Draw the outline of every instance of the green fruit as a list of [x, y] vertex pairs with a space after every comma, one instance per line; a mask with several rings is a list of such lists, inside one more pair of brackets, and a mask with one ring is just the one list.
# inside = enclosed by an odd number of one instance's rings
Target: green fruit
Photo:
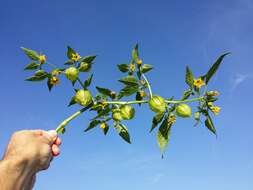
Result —
[[84, 89], [80, 90], [77, 91], [74, 100], [75, 98], [75, 102], [83, 106], [88, 106], [91, 102], [92, 104], [92, 97], [91, 93], [87, 90], [82, 90]]
[[65, 74], [68, 79], [73, 82], [74, 81], [76, 81], [78, 77], [78, 69], [74, 67], [69, 67], [69, 68], [65, 70]]
[[79, 67], [79, 71], [82, 72], [88, 72], [91, 68], [91, 64], [90, 63], [82, 62], [81, 62]]
[[164, 99], [161, 97], [156, 95], [152, 97], [149, 101], [149, 106], [151, 110], [157, 113], [161, 113], [165, 112], [166, 108], [166, 104]]
[[117, 109], [118, 110], [113, 110], [112, 113], [112, 117], [114, 121], [118, 121], [122, 120], [121, 111]]
[[181, 104], [177, 106], [176, 109], [176, 114], [181, 117], [185, 118], [187, 117], [191, 117], [192, 113], [190, 106], [186, 104]]
[[122, 106], [120, 109], [121, 115], [124, 120], [129, 120], [133, 118], [135, 114], [135, 110], [132, 106], [126, 105]]

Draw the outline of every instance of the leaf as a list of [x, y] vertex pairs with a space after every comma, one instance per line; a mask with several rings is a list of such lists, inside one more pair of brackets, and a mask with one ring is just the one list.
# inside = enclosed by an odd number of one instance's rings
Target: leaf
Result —
[[133, 76], [127, 76], [123, 78], [118, 81], [120, 82], [127, 85], [134, 86], [138, 85], [138, 80]]
[[210, 116], [209, 115], [208, 113], [205, 121], [205, 125], [211, 132], [217, 136], [215, 127], [214, 126], [213, 122]]
[[153, 69], [153, 66], [148, 64], [144, 64], [141, 69], [141, 72], [144, 73], [145, 73]]
[[127, 129], [125, 125], [118, 123], [120, 124], [116, 124], [115, 127], [118, 133], [124, 140], [130, 144], [131, 144], [130, 136]]
[[112, 91], [106, 88], [103, 88], [96, 86], [96, 88], [98, 91], [98, 92], [102, 94], [110, 97], [111, 95], [111, 93]]
[[71, 60], [69, 60], [65, 62], [64, 65], [73, 65], [75, 63]]
[[137, 63], [139, 54], [138, 51], [138, 45], [137, 43], [132, 51], [132, 58], [135, 63], [136, 61]]
[[54, 85], [50, 83], [50, 77], [48, 77], [47, 84], [49, 91], [51, 91], [51, 90]]
[[230, 54], [231, 53], [226, 53], [222, 55], [221, 55], [212, 66], [208, 71], [206, 75], [205, 76], [205, 81], [207, 85], [209, 81], [214, 74], [215, 74], [219, 67], [223, 59], [226, 55]]
[[157, 114], [157, 115], [153, 117], [152, 124], [152, 128], [151, 126], [150, 132], [152, 132], [162, 120], [165, 114], [164, 113], [161, 113]]
[[119, 64], [117, 65], [119, 70], [124, 73], [129, 71], [129, 67], [128, 64]]
[[92, 63], [93, 59], [94, 61], [97, 56], [98, 55], [89, 55], [91, 56], [86, 56], [81, 58], [79, 61], [80, 62]]
[[39, 60], [39, 55], [36, 51], [22, 47], [21, 48], [28, 57], [33, 60]]
[[91, 121], [89, 125], [84, 131], [85, 132], [86, 132], [94, 128], [99, 124], [102, 122], [98, 120], [94, 120], [92, 121]]
[[39, 68], [40, 65], [34, 62], [31, 62], [31, 63], [27, 65], [24, 69], [25, 70], [34, 70], [38, 68]]
[[190, 86], [188, 87], [192, 88], [193, 86], [194, 80], [194, 76], [192, 72], [188, 66], [186, 68], [185, 82]]
[[72, 54], [76, 54], [76, 52], [69, 46], [67, 46], [67, 57], [70, 59], [72, 59]]
[[85, 80], [84, 85], [86, 88], [90, 86], [93, 76], [93, 74], [92, 74]]
[[70, 106], [76, 104], [75, 97], [73, 96], [70, 101], [68, 105], [69, 108]]
[[185, 100], [189, 98], [192, 93], [192, 90], [190, 89], [186, 90], [185, 90], [181, 99], [181, 100]]
[[129, 96], [137, 92], [138, 90], [138, 86], [126, 86], [122, 89], [121, 89], [118, 95], [118, 98], [122, 98], [124, 96]]
[[106, 126], [103, 130], [104, 135], [106, 135], [107, 134], [109, 130], [109, 126], [107, 124]]
[[163, 154], [168, 144], [170, 137], [171, 127], [172, 125], [167, 123], [167, 118], [165, 118], [163, 122], [159, 128], [157, 135], [157, 139], [158, 145], [162, 154]]
[[43, 70], [39, 70], [36, 72], [35, 73], [32, 77], [25, 79], [27, 81], [41, 81], [48, 77], [49, 74]]

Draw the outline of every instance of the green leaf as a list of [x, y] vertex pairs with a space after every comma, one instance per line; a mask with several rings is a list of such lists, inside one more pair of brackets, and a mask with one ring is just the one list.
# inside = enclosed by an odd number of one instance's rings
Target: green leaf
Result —
[[122, 89], [121, 89], [118, 95], [118, 98], [122, 98], [124, 96], [129, 96], [137, 92], [138, 90], [138, 86], [126, 86]]
[[134, 86], [138, 85], [138, 80], [133, 76], [127, 76], [119, 80], [119, 82], [123, 83], [127, 85]]
[[157, 115], [153, 117], [152, 124], [152, 128], [151, 126], [150, 132], [152, 132], [162, 120], [165, 114], [166, 113], [161, 113], [157, 114]]
[[71, 60], [69, 60], [65, 62], [64, 65], [73, 65], [75, 63]]
[[192, 93], [192, 90], [190, 89], [186, 90], [185, 90], [181, 99], [181, 100], [185, 100], [189, 98]]
[[77, 53], [69, 46], [67, 46], [67, 57], [70, 59], [72, 59], [72, 54], [73, 54]]
[[138, 45], [137, 43], [132, 51], [132, 58], [135, 63], [136, 61], [137, 63], [139, 54], [138, 51]]
[[144, 64], [141, 69], [141, 72], [144, 73], [145, 73], [153, 69], [153, 66], [148, 64]]
[[48, 73], [43, 70], [39, 70], [36, 72], [35, 73], [32, 77], [25, 79], [27, 81], [41, 81], [48, 77], [50, 75]]
[[209, 115], [208, 113], [205, 121], [205, 125], [211, 132], [217, 136], [215, 127], [214, 126], [213, 122], [210, 116]]
[[83, 57], [78, 61], [81, 62], [91, 63], [94, 61], [92, 60], [96, 60], [94, 59], [98, 56], [96, 55], [92, 55]]
[[75, 97], [73, 96], [70, 101], [68, 105], [68, 107], [72, 105], [76, 104]]
[[48, 77], [47, 84], [49, 91], [51, 91], [54, 85], [50, 83], [50, 77]]
[[96, 86], [96, 88], [98, 91], [98, 92], [102, 94], [110, 97], [111, 95], [111, 93], [112, 91], [106, 88], [103, 88]]
[[38, 68], [39, 68], [40, 65], [34, 62], [31, 62], [31, 63], [27, 65], [24, 69], [25, 70], [34, 70]]
[[171, 127], [172, 125], [167, 123], [167, 118], [165, 118], [163, 122], [159, 128], [157, 135], [157, 139], [158, 145], [162, 154], [163, 154], [168, 144], [170, 137]]
[[99, 124], [102, 122], [98, 120], [94, 120], [92, 121], [91, 121], [89, 125], [84, 131], [85, 132], [86, 132], [94, 128]]
[[115, 128], [120, 136], [127, 142], [130, 144], [131, 144], [130, 136], [127, 129], [125, 125], [118, 123], [120, 124], [116, 124], [115, 127]]
[[84, 85], [86, 88], [90, 86], [91, 82], [92, 82], [93, 74], [92, 74], [85, 80]]
[[106, 135], [107, 134], [109, 130], [109, 126], [107, 124], [106, 126], [103, 130], [104, 135]]
[[127, 64], [119, 64], [117, 65], [119, 70], [124, 73], [129, 71], [129, 65]]
[[194, 80], [194, 76], [192, 72], [188, 66], [186, 68], [185, 82], [190, 86], [188, 87], [192, 88], [193, 86]]
[[205, 76], [205, 81], [207, 85], [209, 81], [214, 74], [215, 74], [219, 67], [222, 62], [223, 58], [227, 55], [231, 53], [226, 53], [222, 55], [221, 55], [212, 66], [209, 70]]
[[39, 55], [36, 51], [22, 47], [21, 48], [28, 57], [33, 60], [39, 60]]

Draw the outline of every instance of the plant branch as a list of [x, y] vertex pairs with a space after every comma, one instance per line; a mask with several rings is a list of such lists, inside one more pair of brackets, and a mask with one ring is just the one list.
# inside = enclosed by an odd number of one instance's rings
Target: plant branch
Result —
[[147, 84], [150, 96], [151, 99], [153, 95], [152, 93], [152, 90], [150, 84], [148, 80], [144, 74], [142, 74], [143, 79], [144, 79]]

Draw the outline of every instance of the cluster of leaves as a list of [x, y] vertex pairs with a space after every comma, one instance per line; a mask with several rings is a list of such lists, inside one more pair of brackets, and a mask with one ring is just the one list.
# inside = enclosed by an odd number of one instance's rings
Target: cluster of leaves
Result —
[[[153, 69], [152, 65], [148, 64], [143, 64], [142, 60], [139, 55], [138, 46], [137, 44], [132, 51], [129, 63], [121, 64], [117, 65], [118, 68], [125, 76], [118, 80], [123, 86], [118, 92], [106, 87], [96, 86], [98, 93], [93, 97], [88, 89], [92, 82], [93, 74], [90, 74], [83, 82], [80, 78], [80, 73], [90, 71], [96, 57], [95, 55], [81, 57], [75, 50], [68, 46], [67, 49], [67, 60], [61, 69], [48, 62], [45, 55], [40, 54], [33, 50], [22, 48], [25, 54], [33, 61], [27, 65], [24, 69], [34, 71], [33, 75], [25, 80], [30, 81], [43, 81], [47, 79], [47, 85], [49, 90], [60, 82], [60, 75], [65, 75], [66, 78], [70, 80], [73, 86], [75, 93], [70, 101], [69, 106], [77, 104], [82, 106], [81, 112], [88, 110], [94, 112], [95, 116], [91, 119], [89, 124], [85, 131], [86, 132], [99, 126], [105, 135], [106, 135], [112, 126], [117, 132], [126, 142], [131, 143], [130, 133], [123, 121], [133, 119], [135, 115], [135, 111], [132, 104], [137, 104], [140, 106], [145, 103], [148, 103], [152, 111], [157, 112], [153, 118], [150, 133], [158, 127], [157, 134], [157, 141], [161, 151], [163, 152], [167, 146], [170, 137], [171, 129], [175, 122], [177, 117], [191, 117], [191, 108], [183, 103], [196, 101], [198, 105], [194, 114], [194, 118], [196, 121], [196, 125], [200, 123], [203, 117], [205, 125], [210, 131], [216, 135], [216, 130], [213, 123], [210, 112], [217, 114], [220, 109], [212, 103], [218, 100], [218, 91], [207, 91], [207, 86], [210, 80], [218, 69], [223, 59], [228, 53], [222, 55], [218, 58], [205, 75], [195, 77], [187, 65], [186, 70], [185, 81], [188, 87], [184, 92], [180, 100], [164, 99], [161, 97], [152, 95], [151, 87], [145, 75], [147, 73]], [[66, 124], [73, 118], [72, 117], [64, 121], [64, 125], [59, 132], [64, 133]], [[125, 98], [134, 96], [134, 100], [130, 101], [122, 101], [121, 99]], [[45, 71], [45, 64], [54, 68], [49, 71]], [[163, 106], [162, 104], [166, 104], [164, 110], [160, 111], [156, 107]]]

